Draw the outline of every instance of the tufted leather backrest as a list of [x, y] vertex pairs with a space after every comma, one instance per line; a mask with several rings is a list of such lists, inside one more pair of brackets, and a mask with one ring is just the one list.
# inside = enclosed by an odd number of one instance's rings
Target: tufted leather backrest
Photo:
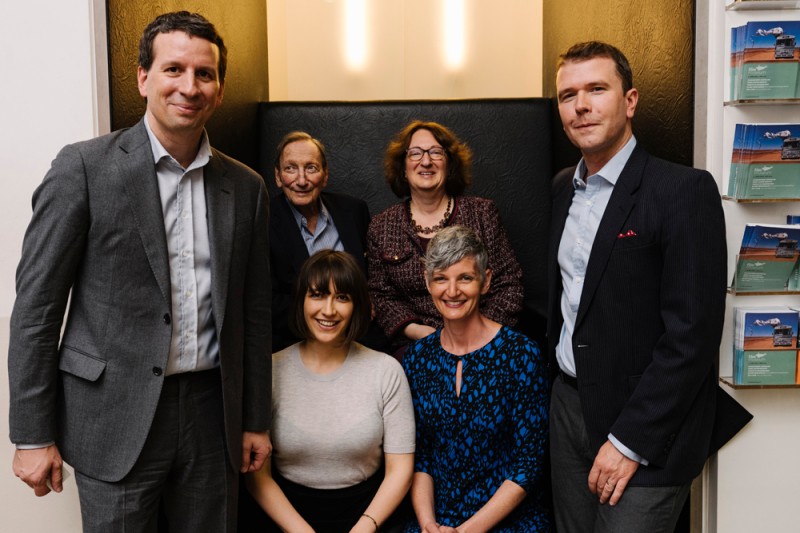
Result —
[[344, 193], [365, 199], [373, 216], [398, 201], [384, 180], [383, 163], [384, 152], [391, 138], [413, 119], [439, 122], [448, 127], [473, 150], [473, 185], [465, 193], [492, 199], [498, 207], [511, 242], [523, 269], [525, 292], [525, 311], [518, 328], [541, 341], [547, 300], [546, 267], [552, 167], [553, 108], [551, 99], [539, 98], [518, 99], [352, 102], [272, 102], [260, 104], [260, 170], [265, 177], [271, 194], [276, 192], [273, 163], [278, 142], [289, 131], [302, 130], [321, 140], [327, 148], [329, 171], [328, 190]]

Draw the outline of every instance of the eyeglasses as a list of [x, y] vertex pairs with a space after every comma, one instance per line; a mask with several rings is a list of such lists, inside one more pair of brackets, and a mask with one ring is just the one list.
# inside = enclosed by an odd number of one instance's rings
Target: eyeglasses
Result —
[[446, 151], [441, 147], [431, 147], [431, 148], [424, 150], [420, 148], [410, 148], [406, 150], [407, 158], [412, 161], [418, 161], [422, 159], [425, 153], [427, 153], [431, 160], [441, 160], [445, 158]]
[[[286, 165], [281, 169], [283, 173], [291, 176], [295, 176], [299, 173], [300, 169], [297, 165], [290, 164]], [[303, 169], [305, 175], [313, 177], [314, 176], [321, 171], [320, 167], [314, 164], [308, 164]]]

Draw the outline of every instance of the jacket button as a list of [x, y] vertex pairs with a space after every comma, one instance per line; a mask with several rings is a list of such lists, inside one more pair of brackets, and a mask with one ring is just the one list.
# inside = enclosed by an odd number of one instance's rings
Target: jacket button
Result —
[[169, 325], [171, 322], [171, 318], [169, 313], [165, 313], [162, 318], [164, 323], [164, 324]]
[[161, 376], [163, 372], [162, 368], [158, 367], [153, 367], [152, 371], [155, 376]]

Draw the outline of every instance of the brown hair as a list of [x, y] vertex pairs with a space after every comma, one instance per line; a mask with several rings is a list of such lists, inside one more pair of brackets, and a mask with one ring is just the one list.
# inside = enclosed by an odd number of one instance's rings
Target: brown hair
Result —
[[304, 309], [305, 298], [308, 292], [315, 290], [327, 295], [331, 282], [337, 292], [348, 294], [353, 302], [353, 314], [346, 330], [345, 342], [350, 343], [364, 335], [368, 329], [371, 318], [371, 309], [366, 278], [363, 272], [350, 254], [329, 249], [318, 251], [305, 261], [297, 278], [294, 295], [287, 323], [292, 333], [305, 340], [312, 340], [312, 335], [305, 320]]
[[222, 38], [217, 32], [213, 24], [200, 14], [186, 11], [179, 11], [160, 15], [153, 20], [145, 29], [139, 43], [139, 54], [138, 63], [145, 71], [149, 71], [153, 61], [153, 43], [157, 35], [161, 33], [170, 33], [174, 31], [181, 31], [191, 36], [202, 38], [216, 45], [219, 50], [218, 73], [220, 85], [224, 84], [227, 67], [227, 49]]
[[396, 196], [403, 198], [410, 195], [410, 189], [405, 172], [406, 151], [409, 146], [412, 135], [419, 130], [428, 130], [442, 146], [446, 154], [448, 171], [445, 183], [445, 191], [452, 196], [462, 194], [472, 181], [471, 169], [472, 153], [468, 146], [456, 137], [454, 133], [447, 128], [435, 122], [427, 122], [416, 120], [409, 124], [395, 136], [388, 146], [384, 160], [385, 176], [387, 182]]
[[617, 74], [620, 78], [622, 83], [623, 93], [626, 93], [633, 88], [633, 79], [632, 70], [626, 56], [616, 47], [607, 43], [599, 41], [589, 41], [574, 44], [565, 52], [559, 56], [556, 70], [560, 69], [566, 62], [581, 62], [600, 57], [605, 57], [610, 59], [615, 62]]

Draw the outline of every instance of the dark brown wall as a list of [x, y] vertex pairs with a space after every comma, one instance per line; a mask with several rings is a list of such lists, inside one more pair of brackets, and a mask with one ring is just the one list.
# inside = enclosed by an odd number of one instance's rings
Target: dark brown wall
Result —
[[223, 38], [228, 49], [228, 64], [223, 105], [217, 110], [207, 127], [212, 145], [256, 169], [258, 162], [258, 129], [257, 120], [258, 102], [268, 100], [266, 4], [265, 0], [205, 1], [149, 1], [107, 0], [111, 100], [112, 130], [134, 125], [144, 113], [145, 104], [138, 92], [136, 78], [139, 39], [144, 28], [158, 14], [171, 11], [185, 10], [201, 13], [213, 23]]
[[[555, 97], [555, 67], [558, 55], [577, 42], [591, 40], [606, 41], [620, 48], [630, 61], [634, 75], [634, 85], [638, 88], [640, 96], [633, 124], [637, 141], [653, 154], [680, 163], [691, 165], [693, 148], [694, 36], [694, 0], [649, 1], [641, 0], [544, 0], [543, 92], [545, 96]], [[562, 133], [556, 144], [556, 168], [574, 164], [579, 157]], [[562, 131], [560, 121], [554, 130]]]

